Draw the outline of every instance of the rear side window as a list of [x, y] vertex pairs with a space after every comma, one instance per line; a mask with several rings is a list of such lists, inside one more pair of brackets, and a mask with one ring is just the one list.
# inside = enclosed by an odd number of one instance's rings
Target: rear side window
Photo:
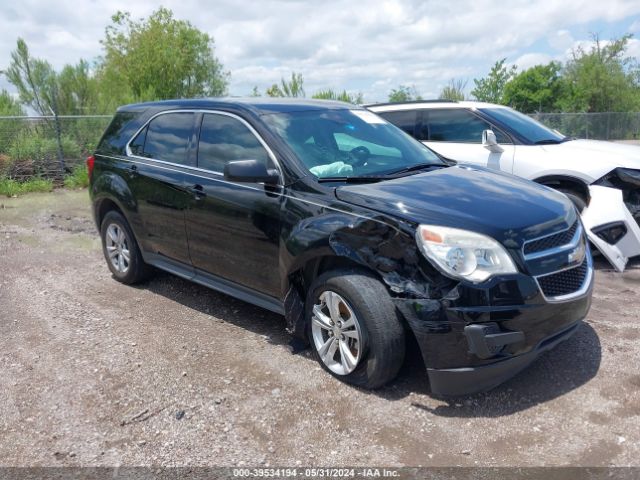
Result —
[[230, 161], [239, 160], [258, 160], [271, 168], [271, 162], [267, 151], [249, 128], [236, 118], [217, 114], [205, 114], [203, 117], [198, 149], [198, 167], [217, 172], [223, 172], [225, 164]]
[[194, 113], [180, 112], [159, 115], [151, 121], [146, 129], [142, 131], [131, 143], [130, 147], [134, 155], [134, 145], [137, 152], [143, 151], [141, 156], [158, 160], [179, 164], [187, 164], [187, 151], [194, 124]]
[[417, 124], [417, 110], [406, 110], [404, 111], [382, 112], [378, 113], [378, 115], [384, 118], [410, 135], [415, 136]]
[[429, 126], [421, 135], [421, 140], [426, 140], [428, 135], [428, 140], [433, 141], [468, 143], [481, 143], [483, 130], [492, 129], [496, 135], [498, 143], [507, 144], [512, 144], [511, 139], [501, 131], [482, 119], [470, 112], [464, 109], [457, 109], [439, 110], [436, 109], [432, 110], [425, 110], [423, 120]]

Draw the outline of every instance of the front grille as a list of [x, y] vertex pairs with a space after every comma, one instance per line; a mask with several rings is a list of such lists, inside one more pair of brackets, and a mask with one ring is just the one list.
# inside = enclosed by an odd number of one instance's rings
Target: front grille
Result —
[[568, 244], [573, 238], [579, 225], [577, 220], [569, 229], [558, 233], [554, 234], [535, 240], [529, 242], [524, 245], [524, 254], [527, 255], [547, 250]]
[[538, 277], [537, 279], [541, 289], [546, 297], [557, 297], [571, 294], [581, 289], [588, 274], [589, 266], [586, 258], [580, 266], [571, 269], [548, 275]]

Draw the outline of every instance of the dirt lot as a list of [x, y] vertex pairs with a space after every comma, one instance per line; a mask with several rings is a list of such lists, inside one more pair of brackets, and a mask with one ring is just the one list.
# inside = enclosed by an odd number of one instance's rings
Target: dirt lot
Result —
[[418, 466], [640, 465], [640, 270], [633, 269], [618, 275], [599, 265], [592, 312], [577, 334], [511, 381], [491, 392], [448, 402], [431, 397], [423, 366], [414, 360], [406, 365], [397, 381], [374, 394], [348, 387], [321, 371], [307, 353], [291, 354], [283, 318], [163, 273], [138, 288], [115, 283], [107, 269], [90, 216], [87, 191], [60, 191], [0, 201], [0, 466], [131, 465], [356, 465]]

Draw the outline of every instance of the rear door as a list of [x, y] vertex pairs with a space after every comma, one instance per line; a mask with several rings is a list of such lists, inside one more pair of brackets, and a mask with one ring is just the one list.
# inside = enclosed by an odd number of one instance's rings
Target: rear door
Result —
[[196, 161], [191, 158], [190, 151], [192, 147], [196, 114], [192, 112], [173, 112], [158, 115], [145, 126], [129, 144], [128, 153], [131, 160], [128, 183], [137, 204], [140, 237], [139, 241], [146, 252], [185, 264], [191, 264], [185, 227], [185, 211], [191, 200], [191, 193], [186, 191], [184, 169]]
[[278, 187], [268, 187], [263, 184], [231, 182], [224, 179], [223, 173], [225, 164], [230, 161], [251, 159], [263, 162], [270, 168], [275, 168], [272, 156], [254, 130], [241, 118], [224, 112], [202, 113], [197, 154], [197, 171], [187, 172], [187, 182], [193, 193], [191, 204], [186, 216], [186, 224], [192, 264], [197, 269], [273, 297], [280, 297], [279, 262], [281, 196]]

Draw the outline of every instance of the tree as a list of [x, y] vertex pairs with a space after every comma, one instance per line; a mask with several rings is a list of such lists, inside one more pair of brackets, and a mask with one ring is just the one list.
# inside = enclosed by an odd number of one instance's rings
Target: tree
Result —
[[292, 71], [291, 78], [288, 82], [283, 78], [281, 78], [281, 85], [274, 84], [265, 91], [266, 95], [272, 97], [305, 97], [305, 93], [303, 85], [304, 81], [302, 74], [293, 72]]
[[389, 102], [403, 102], [415, 100], [422, 100], [422, 97], [418, 93], [415, 86], [410, 86], [400, 85], [396, 88], [391, 90], [388, 99]]
[[75, 65], [66, 65], [57, 76], [58, 88], [59, 94], [58, 109], [62, 114], [69, 115], [93, 114], [97, 112], [97, 93], [98, 89], [96, 79], [91, 76], [90, 68], [88, 62], [82, 59]]
[[465, 96], [464, 91], [468, 81], [460, 79], [459, 80], [451, 79], [448, 85], [443, 88], [438, 98], [445, 100], [457, 101], [461, 101], [465, 100]]
[[477, 100], [492, 103], [503, 103], [503, 98], [505, 85], [515, 76], [517, 69], [515, 65], [510, 68], [505, 67], [506, 57], [495, 63], [486, 78], [474, 79], [475, 88], [471, 91], [471, 95]]
[[171, 10], [161, 7], [146, 19], [132, 20], [129, 13], [119, 11], [112, 18], [112, 24], [106, 28], [105, 37], [102, 42], [105, 52], [103, 66], [103, 76], [109, 78], [112, 83], [123, 83], [127, 85], [136, 99], [145, 100], [210, 96], [218, 96], [226, 93], [229, 75], [223, 71], [223, 67], [214, 54], [214, 41], [212, 37], [194, 27], [187, 21], [174, 19]]
[[20, 116], [24, 115], [24, 111], [19, 103], [10, 93], [3, 89], [0, 93], [0, 116]]
[[634, 111], [640, 108], [640, 72], [637, 61], [625, 55], [631, 35], [626, 35], [621, 38], [612, 40], [608, 42], [601, 42], [595, 34], [592, 45], [589, 50], [579, 47], [572, 52], [572, 57], [565, 65], [564, 76], [568, 85], [568, 94], [562, 101], [562, 107], [568, 111], [578, 111], [593, 112]]
[[339, 93], [331, 89], [324, 89], [318, 91], [313, 94], [312, 98], [317, 99], [333, 100], [342, 101], [348, 103], [356, 104], [360, 104], [364, 103], [361, 91], [356, 94], [350, 94], [345, 90]]
[[250, 97], [260, 97], [261, 95], [259, 90], [257, 86], [254, 86], [250, 95]]
[[65, 163], [63, 157], [60, 122], [58, 117], [59, 113], [59, 84], [57, 75], [52, 66], [47, 61], [31, 57], [27, 44], [22, 38], [18, 38], [16, 50], [11, 53], [11, 63], [5, 74], [10, 82], [17, 88], [20, 99], [24, 104], [28, 105], [42, 116], [54, 115], [54, 126], [57, 144], [57, 154], [60, 170], [59, 174], [63, 175], [65, 171]]
[[503, 98], [504, 103], [524, 113], [545, 112], [551, 112], [559, 110], [559, 103], [566, 94], [566, 83], [561, 75], [562, 65], [558, 62], [551, 62], [546, 65], [537, 65], [515, 75], [504, 87]]
[[58, 92], [57, 76], [52, 66], [47, 61], [31, 57], [27, 44], [22, 38], [18, 38], [16, 50], [11, 53], [11, 62], [5, 74], [10, 83], [14, 85], [18, 91], [20, 101], [34, 110], [40, 115], [47, 116], [57, 112]]

